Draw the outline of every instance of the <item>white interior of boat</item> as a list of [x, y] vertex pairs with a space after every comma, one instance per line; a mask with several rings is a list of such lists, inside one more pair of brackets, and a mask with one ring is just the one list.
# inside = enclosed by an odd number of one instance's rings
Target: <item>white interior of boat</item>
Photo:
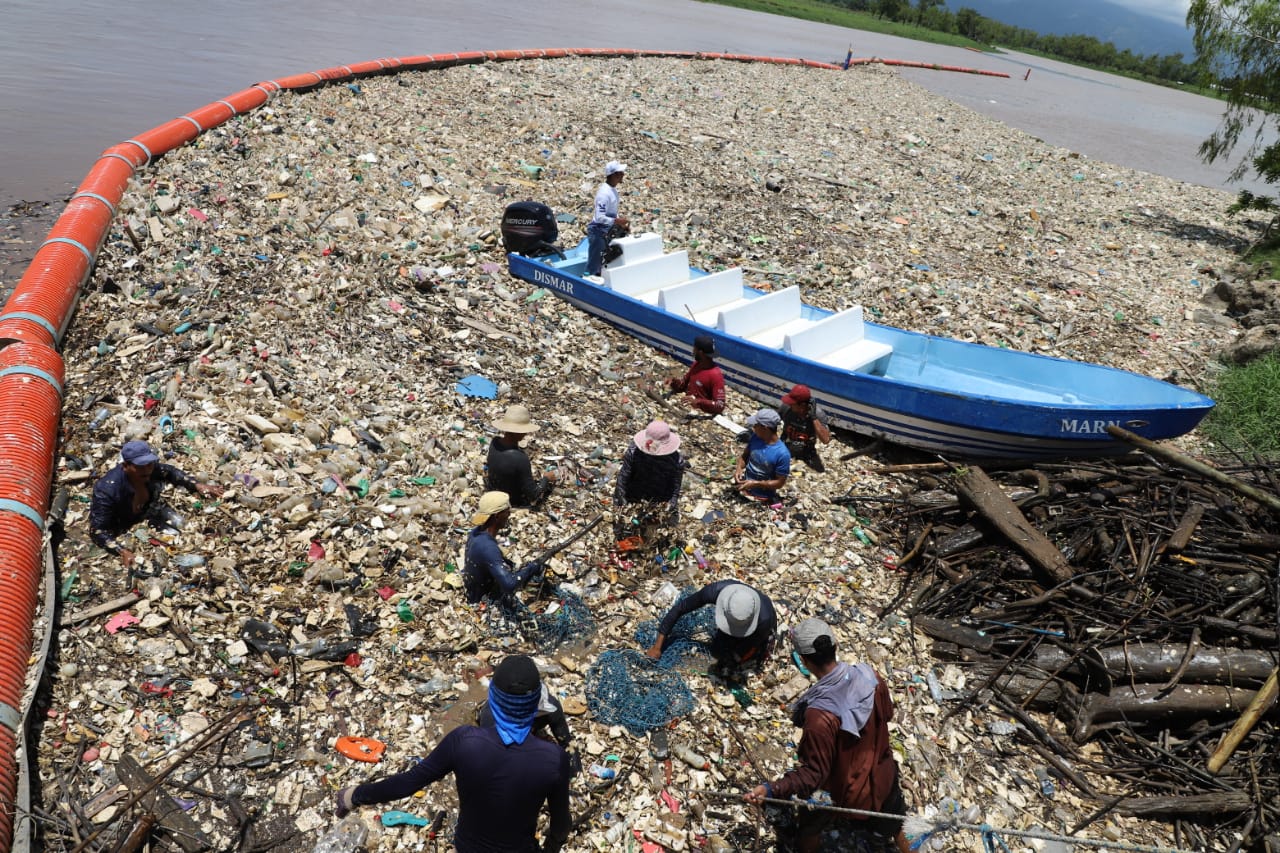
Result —
[[772, 348], [850, 371], [882, 370], [883, 363], [893, 351], [889, 344], [866, 339], [861, 305], [830, 315], [802, 303], [798, 285], [759, 295], [745, 289], [742, 269], [733, 268], [690, 279], [687, 251], [664, 253], [661, 236], [652, 232], [613, 240], [623, 252], [603, 270], [603, 285], [621, 294], [686, 317], [702, 325]]

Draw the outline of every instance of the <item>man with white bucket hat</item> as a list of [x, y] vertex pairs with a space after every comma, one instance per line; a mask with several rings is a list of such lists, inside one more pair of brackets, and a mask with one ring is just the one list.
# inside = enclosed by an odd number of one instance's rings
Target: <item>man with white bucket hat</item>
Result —
[[709, 649], [716, 662], [716, 674], [736, 680], [750, 670], [758, 670], [769, 656], [777, 626], [776, 614], [771, 601], [765, 594], [736, 580], [723, 580], [706, 585], [700, 590], [676, 602], [660, 622], [655, 643], [645, 652], [650, 658], [659, 659], [667, 637], [681, 617], [705, 606], [714, 605], [716, 630]]

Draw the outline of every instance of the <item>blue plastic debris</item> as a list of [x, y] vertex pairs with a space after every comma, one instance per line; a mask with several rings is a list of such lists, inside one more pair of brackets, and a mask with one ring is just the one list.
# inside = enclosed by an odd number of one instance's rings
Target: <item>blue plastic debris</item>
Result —
[[476, 375], [470, 375], [459, 380], [455, 387], [456, 392], [463, 396], [487, 399], [496, 399], [498, 385], [484, 376]]
[[422, 826], [427, 826], [431, 824], [428, 819], [399, 810], [393, 810], [383, 814], [380, 819], [383, 826], [387, 827], [391, 827], [403, 825]]

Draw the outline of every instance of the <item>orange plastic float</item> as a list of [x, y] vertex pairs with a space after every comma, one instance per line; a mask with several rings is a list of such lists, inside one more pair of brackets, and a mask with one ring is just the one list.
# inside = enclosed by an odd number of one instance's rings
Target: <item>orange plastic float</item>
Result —
[[341, 754], [353, 760], [369, 763], [376, 763], [380, 761], [386, 749], [386, 744], [372, 738], [352, 736], [339, 737], [334, 748]]

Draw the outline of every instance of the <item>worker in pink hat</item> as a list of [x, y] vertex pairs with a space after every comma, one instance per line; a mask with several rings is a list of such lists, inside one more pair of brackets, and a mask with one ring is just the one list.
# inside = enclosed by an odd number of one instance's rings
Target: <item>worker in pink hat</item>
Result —
[[639, 504], [647, 505], [647, 509], [639, 512], [634, 522], [643, 528], [642, 517], [651, 516], [661, 524], [670, 524], [678, 518], [678, 506], [686, 461], [680, 452], [681, 438], [665, 421], [655, 420], [634, 436], [623, 456], [613, 495], [614, 506], [621, 511], [615, 525], [615, 534], [620, 541], [630, 532], [632, 511], [622, 508]]

